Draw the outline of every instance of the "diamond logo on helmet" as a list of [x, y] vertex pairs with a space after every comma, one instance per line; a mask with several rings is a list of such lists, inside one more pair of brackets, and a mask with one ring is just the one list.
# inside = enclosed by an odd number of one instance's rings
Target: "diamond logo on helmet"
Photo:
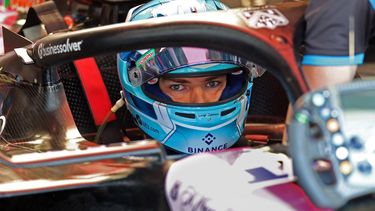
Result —
[[215, 137], [210, 133], [209, 133], [203, 138], [201, 139], [208, 145], [209, 145], [217, 138]]

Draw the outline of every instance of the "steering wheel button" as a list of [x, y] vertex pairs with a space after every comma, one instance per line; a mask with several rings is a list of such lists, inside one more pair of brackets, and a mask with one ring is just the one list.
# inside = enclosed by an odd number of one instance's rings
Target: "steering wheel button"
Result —
[[363, 173], [366, 174], [370, 174], [372, 170], [372, 168], [371, 164], [367, 161], [361, 161], [363, 162], [359, 162], [358, 165], [358, 170]]
[[309, 116], [307, 112], [305, 111], [301, 111], [303, 112], [299, 112], [295, 114], [295, 117], [297, 121], [303, 124], [307, 124], [309, 120]]
[[324, 105], [325, 101], [325, 100], [324, 96], [320, 93], [317, 93], [312, 96], [312, 101], [313, 105], [318, 106], [316, 107], [320, 107]]
[[334, 135], [333, 133], [332, 140], [333, 144], [337, 146], [340, 146], [344, 144], [344, 137], [339, 133], [335, 133]]
[[331, 115], [333, 118], [337, 118], [339, 116], [339, 112], [336, 110], [332, 110], [331, 113]]
[[337, 148], [335, 153], [337, 158], [341, 160], [344, 160], [348, 158], [349, 154], [349, 152], [347, 148], [343, 147], [339, 147]]
[[340, 127], [339, 122], [335, 119], [329, 119], [326, 124], [326, 126], [329, 132], [330, 131], [332, 133], [336, 132], [338, 131]]
[[340, 163], [339, 167], [340, 171], [342, 174], [347, 175], [351, 173], [353, 169], [352, 164], [351, 166], [350, 162], [346, 161], [344, 161]]
[[359, 150], [363, 148], [363, 144], [361, 138], [357, 136], [354, 136], [350, 138], [350, 142], [349, 142], [351, 147], [355, 149]]
[[322, 108], [320, 112], [320, 115], [325, 119], [329, 117], [330, 115], [330, 109], [328, 108]]
[[330, 92], [328, 90], [324, 90], [322, 93], [324, 97], [328, 98], [330, 96]]
[[313, 169], [318, 172], [324, 172], [328, 171], [332, 169], [332, 165], [330, 161], [324, 160], [315, 160], [313, 163]]

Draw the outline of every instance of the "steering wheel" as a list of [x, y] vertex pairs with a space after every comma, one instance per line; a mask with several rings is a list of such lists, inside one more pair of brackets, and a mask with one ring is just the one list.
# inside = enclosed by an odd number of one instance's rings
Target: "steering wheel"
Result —
[[375, 82], [365, 81], [359, 81], [354, 83], [329, 88], [310, 93], [304, 96], [297, 101], [295, 108], [295, 115], [289, 129], [289, 133], [290, 153], [293, 159], [294, 167], [300, 184], [315, 203], [321, 207], [332, 208], [336, 209], [342, 207], [350, 200], [371, 193], [375, 192], [375, 173], [373, 169], [375, 159], [374, 154], [375, 146], [372, 139], [374, 132], [371, 128], [375, 126], [372, 117], [375, 113], [375, 107], [371, 96], [375, 96]]

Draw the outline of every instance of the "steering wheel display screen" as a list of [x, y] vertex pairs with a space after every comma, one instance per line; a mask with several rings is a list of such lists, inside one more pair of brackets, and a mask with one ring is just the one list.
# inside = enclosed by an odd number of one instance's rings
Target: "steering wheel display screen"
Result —
[[364, 90], [360, 91], [347, 91], [340, 94], [341, 107], [343, 112], [343, 122], [342, 128], [347, 149], [350, 155], [349, 160], [352, 163], [354, 171], [349, 175], [349, 182], [356, 185], [368, 185], [368, 181], [366, 184], [363, 177], [369, 178], [373, 176], [373, 170], [375, 166], [375, 90]]

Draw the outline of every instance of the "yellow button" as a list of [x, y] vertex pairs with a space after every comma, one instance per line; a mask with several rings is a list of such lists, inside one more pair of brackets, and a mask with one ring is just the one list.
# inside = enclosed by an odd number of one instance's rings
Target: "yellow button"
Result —
[[329, 119], [327, 122], [327, 126], [326, 126], [329, 132], [330, 131], [332, 133], [336, 132], [338, 131], [340, 127], [339, 122], [335, 119]]
[[341, 162], [339, 168], [341, 173], [345, 175], [347, 175], [351, 173], [353, 169], [352, 164], [351, 166], [350, 162], [346, 161], [342, 161], [344, 162]]

